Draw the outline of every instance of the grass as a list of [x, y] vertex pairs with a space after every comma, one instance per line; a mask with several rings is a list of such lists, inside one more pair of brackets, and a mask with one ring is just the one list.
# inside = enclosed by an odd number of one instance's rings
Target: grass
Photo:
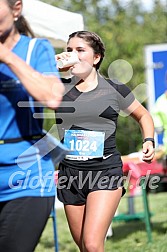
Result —
[[[140, 221], [118, 222], [114, 222], [112, 225], [113, 232], [113, 236], [107, 239], [105, 245], [105, 252], [142, 252], [167, 252], [167, 192], [161, 192], [159, 193], [149, 193], [148, 196], [149, 201], [150, 209], [153, 214], [151, 218], [152, 226], [152, 242], [150, 243], [147, 242], [147, 235], [144, 222]], [[78, 252], [78, 251], [71, 237], [63, 209], [59, 209], [56, 211], [57, 219], [57, 227], [59, 246], [59, 252]], [[36, 248], [35, 252], [54, 252], [54, 241], [53, 234], [52, 219], [50, 218], [42, 235], [40, 242]], [[135, 197], [134, 205], [136, 212], [141, 212], [143, 210], [142, 205], [142, 201], [141, 197]], [[127, 198], [123, 197], [118, 210], [119, 213], [127, 213]]]

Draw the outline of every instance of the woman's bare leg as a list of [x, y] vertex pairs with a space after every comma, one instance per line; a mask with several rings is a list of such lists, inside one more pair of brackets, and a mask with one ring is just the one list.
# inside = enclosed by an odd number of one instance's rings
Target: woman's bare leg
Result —
[[104, 252], [104, 242], [107, 231], [117, 208], [122, 194], [122, 188], [112, 191], [107, 190], [97, 191], [92, 192], [88, 195], [86, 205], [77, 206], [71, 205], [65, 205], [65, 211], [71, 233], [73, 238], [75, 242], [78, 246], [81, 252]]
[[83, 226], [85, 215], [85, 205], [78, 206], [72, 205], [65, 205], [65, 211], [67, 219], [72, 236], [75, 242], [79, 248], [81, 252], [83, 251], [82, 248], [82, 238]]
[[108, 229], [119, 203], [120, 199], [122, 195], [122, 190], [120, 187], [119, 189], [112, 191], [106, 190], [102, 190], [91, 192], [88, 196], [86, 204], [85, 212], [85, 216], [83, 228], [83, 238], [84, 252], [104, 252], [104, 243], [106, 234]]

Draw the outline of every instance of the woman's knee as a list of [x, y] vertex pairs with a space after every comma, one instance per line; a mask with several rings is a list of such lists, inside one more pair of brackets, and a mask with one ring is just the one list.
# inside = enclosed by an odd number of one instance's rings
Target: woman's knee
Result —
[[104, 243], [102, 241], [100, 242], [95, 238], [97, 237], [92, 238], [94, 237], [88, 237], [86, 238], [83, 239], [83, 244], [84, 250], [82, 251], [87, 252], [95, 252], [102, 251], [103, 245], [104, 247]]

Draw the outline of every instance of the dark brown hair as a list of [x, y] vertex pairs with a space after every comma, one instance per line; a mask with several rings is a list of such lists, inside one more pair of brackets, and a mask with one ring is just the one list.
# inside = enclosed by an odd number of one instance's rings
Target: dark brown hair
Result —
[[[19, 16], [17, 21], [15, 21], [15, 24], [16, 28], [20, 34], [27, 35], [25, 36], [35, 37], [35, 36], [30, 26], [27, 21], [24, 17], [25, 16], [21, 15]], [[10, 8], [13, 9], [14, 6], [18, 0], [6, 0]]]
[[69, 38], [67, 43], [69, 42], [71, 38], [76, 37], [83, 38], [81, 39], [85, 40], [88, 44], [93, 50], [95, 54], [99, 54], [101, 56], [100, 60], [97, 64], [96, 66], [96, 70], [98, 70], [101, 64], [104, 57], [105, 49], [105, 47], [101, 39], [96, 33], [87, 31], [79, 31], [75, 32], [69, 35]]

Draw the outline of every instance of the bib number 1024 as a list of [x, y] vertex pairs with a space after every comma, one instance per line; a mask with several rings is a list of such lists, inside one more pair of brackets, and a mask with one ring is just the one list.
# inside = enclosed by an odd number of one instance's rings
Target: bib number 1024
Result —
[[78, 140], [74, 141], [74, 139], [70, 141], [69, 142], [70, 146], [70, 150], [72, 151], [76, 150], [77, 151], [89, 152], [90, 151], [96, 152], [97, 150], [97, 142], [95, 141], [91, 142], [88, 140]]
[[105, 133], [103, 132], [92, 131], [78, 130], [67, 130], [66, 132], [65, 130], [64, 143], [70, 151], [68, 155], [77, 156], [91, 157], [99, 157], [103, 156], [104, 144], [104, 139]]

